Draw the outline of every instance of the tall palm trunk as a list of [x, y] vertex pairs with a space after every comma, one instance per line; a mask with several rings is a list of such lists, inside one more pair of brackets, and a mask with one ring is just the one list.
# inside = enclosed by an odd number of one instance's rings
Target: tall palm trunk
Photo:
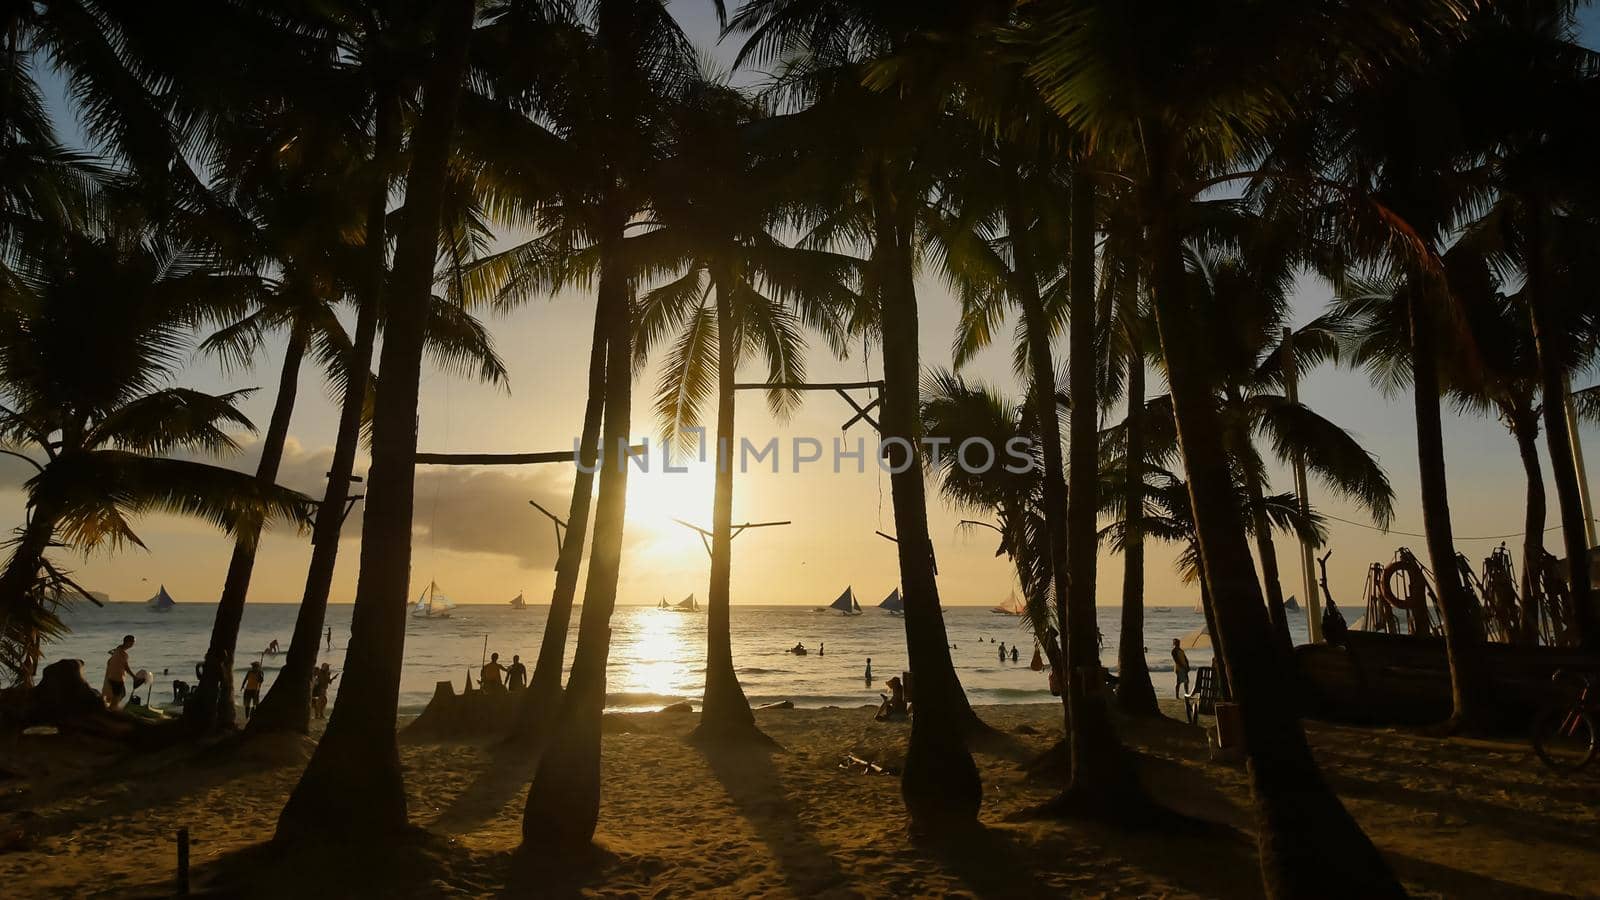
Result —
[[[588, 526], [606, 395], [608, 315], [616, 314], [597, 302], [589, 362], [586, 404], [578, 450], [578, 462], [568, 513], [566, 535], [558, 556], [555, 584], [538, 657], [527, 689], [518, 702], [509, 741], [544, 740], [551, 721], [560, 708], [564, 655]], [[624, 289], [609, 283], [615, 277], [603, 273], [598, 292], [604, 298]]]
[[248, 725], [249, 733], [292, 731], [303, 734], [309, 732], [311, 681], [321, 645], [328, 601], [336, 568], [341, 533], [359, 444], [362, 418], [365, 407], [383, 281], [387, 271], [386, 230], [389, 161], [397, 138], [392, 99], [380, 95], [376, 103], [374, 159], [378, 182], [369, 196], [365, 237], [366, 281], [359, 296], [355, 333], [346, 373], [347, 380], [326, 487], [312, 534], [312, 556], [285, 663]]
[[1542, 198], [1535, 194], [1531, 202], [1527, 288], [1542, 392], [1542, 405], [1546, 439], [1556, 491], [1573, 606], [1573, 618], [1581, 646], [1591, 650], [1600, 648], [1600, 614], [1595, 610], [1590, 576], [1589, 547], [1581, 491], [1566, 412], [1568, 393], [1565, 377], [1566, 370], [1558, 347], [1553, 346], [1558, 330], [1552, 321], [1545, 284], [1547, 263], [1545, 242], [1546, 214]]
[[[252, 576], [262, 526], [257, 523], [241, 528], [236, 539], [215, 619], [205, 662], [193, 700], [185, 706], [184, 719], [200, 731], [235, 725], [235, 710], [232, 692], [232, 668], [240, 626]], [[296, 400], [299, 371], [309, 337], [301, 327], [292, 327], [280, 375], [278, 390], [255, 476], [258, 483], [268, 487], [275, 485]]]
[[409, 591], [419, 378], [448, 161], [474, 13], [472, 0], [456, 0], [440, 6], [436, 54], [425, 81], [422, 111], [414, 133], [406, 192], [408, 214], [398, 237], [372, 432], [372, 464], [369, 470], [357, 592], [342, 688], [326, 731], [279, 818], [278, 840], [389, 835], [406, 828], [407, 810], [395, 730]]
[[1225, 700], [1233, 700], [1233, 694], [1221, 643], [1221, 633], [1217, 624], [1215, 605], [1208, 580], [1205, 573], [1203, 560], [1199, 560], [1199, 584], [1203, 617], [1205, 621], [1207, 633], [1210, 637], [1213, 650], [1213, 676], [1218, 686], [1218, 696]]
[[1167, 362], [1180, 449], [1186, 468], [1198, 542], [1212, 596], [1217, 628], [1212, 635], [1227, 666], [1239, 709], [1252, 793], [1264, 887], [1270, 897], [1333, 896], [1404, 896], [1393, 872], [1323, 779], [1298, 721], [1290, 714], [1279, 657], [1269, 643], [1269, 627], [1235, 491], [1214, 392], [1215, 372], [1206, 347], [1192, 338], [1198, 331], [1183, 291], [1184, 274], [1179, 235], [1162, 205], [1174, 199], [1172, 151], [1160, 126], [1152, 123], [1146, 135], [1152, 155], [1149, 171], [1152, 206], [1147, 220], [1155, 259], [1152, 285], [1160, 335]]
[[573, 664], [554, 730], [530, 788], [523, 821], [524, 845], [583, 846], [592, 840], [598, 820], [600, 800], [601, 726], [605, 699], [610, 633], [609, 621], [614, 608], [622, 553], [628, 471], [627, 447], [631, 422], [632, 309], [626, 279], [617, 268], [615, 245], [621, 241], [623, 222], [616, 222], [609, 236], [610, 247], [602, 247], [602, 265], [612, 277], [603, 277], [600, 301], [608, 325], [604, 415], [601, 467], [593, 543]]
[[1145, 360], [1130, 327], [1130, 350], [1126, 378], [1128, 401], [1126, 428], [1124, 515], [1126, 524], [1123, 550], [1124, 574], [1120, 628], [1118, 642], [1118, 683], [1116, 698], [1119, 709], [1130, 714], [1156, 716], [1160, 713], [1144, 650], [1144, 537], [1142, 522], [1145, 513], [1144, 448]]
[[699, 737], [720, 740], [730, 738], [765, 738], [756, 726], [748, 702], [737, 677], [732, 658], [730, 629], [731, 607], [730, 603], [735, 392], [734, 388], [740, 338], [733, 323], [731, 300], [721, 281], [715, 283], [718, 350], [717, 466], [714, 493], [710, 583], [708, 592], [706, 678], [701, 722], [695, 733]]
[[918, 315], [913, 278], [913, 226], [909, 212], [896, 205], [884, 166], [880, 167], [873, 182], [873, 198], [878, 254], [885, 265], [881, 318], [884, 376], [881, 435], [891, 472], [891, 487], [910, 671], [913, 675], [914, 716], [901, 785], [902, 795], [914, 828], [958, 827], [975, 821], [983, 794], [979, 774], [965, 743], [964, 734], [976, 721], [953, 668], [940, 605], [919, 450], [920, 371], [918, 342]]
[[1522, 606], [1520, 611], [1519, 642], [1537, 644], [1539, 632], [1539, 606], [1537, 600], [1541, 588], [1539, 574], [1543, 566], [1544, 552], [1542, 536], [1545, 528], [1547, 503], [1537, 441], [1539, 428], [1538, 416], [1527, 401], [1507, 411], [1525, 474], [1526, 492], [1520, 587]]
[[[1095, 278], [1096, 197], [1090, 176], [1078, 171], [1072, 176], [1070, 234], [1071, 249], [1069, 347], [1070, 436], [1066, 523], [1066, 584], [1058, 584], [1057, 595], [1065, 625], [1063, 645], [1067, 667], [1066, 722], [1071, 754], [1071, 774], [1063, 799], [1070, 804], [1083, 803], [1099, 814], [1136, 815], [1144, 812], [1143, 794], [1111, 719], [1104, 674], [1100, 661], [1096, 606], [1098, 540], [1097, 529], [1099, 465], [1098, 415], [1099, 411]], [[1052, 439], [1045, 434], [1048, 455]], [[1059, 447], [1059, 433], [1053, 441]]]
[[1418, 447], [1421, 496], [1428, 552], [1436, 584], [1451, 677], [1452, 703], [1451, 727], [1475, 729], [1484, 725], [1490, 685], [1485, 654], [1484, 627], [1461, 582], [1453, 542], [1443, 444], [1435, 324], [1426, 309], [1421, 284], [1408, 292], [1407, 304], [1410, 329], [1414, 404]]
[[[1266, 511], [1262, 473], [1247, 463], [1245, 477], [1252, 527], [1261, 568], [1261, 577], [1266, 597], [1266, 605], [1273, 638], [1278, 649], [1285, 654], [1285, 665], [1292, 665], [1293, 643], [1281, 584], [1280, 571], [1272, 533], [1272, 525]], [[1236, 437], [1241, 452], [1247, 452], [1250, 445], [1248, 433], [1242, 427]]]

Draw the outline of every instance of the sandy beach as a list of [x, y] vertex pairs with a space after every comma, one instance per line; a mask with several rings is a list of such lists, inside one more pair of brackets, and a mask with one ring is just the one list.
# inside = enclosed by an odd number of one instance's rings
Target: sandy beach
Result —
[[[490, 896], [504, 895], [734, 896], [1255, 896], [1260, 894], [1242, 768], [1208, 762], [1204, 734], [1176, 720], [1124, 724], [1124, 735], [1140, 750], [1145, 780], [1160, 800], [1183, 813], [1224, 827], [1180, 825], [1132, 835], [1081, 823], [1013, 821], [1018, 813], [1052, 796], [1052, 784], [1027, 777], [1019, 767], [1061, 736], [1059, 709], [1048, 704], [980, 708], [1001, 735], [977, 752], [985, 784], [982, 832], [949, 844], [908, 842], [896, 777], [840, 770], [844, 753], [896, 765], [910, 727], [875, 723], [869, 709], [769, 710], [758, 713], [761, 726], [785, 748], [777, 753], [705, 753], [682, 740], [698, 716], [660, 713], [608, 715], [602, 819], [594, 850], [585, 857], [554, 860], [518, 851], [530, 762], [477, 743], [403, 745], [413, 821], [427, 829], [368, 860], [328, 847], [326, 857], [279, 859], [265, 844], [310, 743], [306, 739], [217, 761], [192, 749], [124, 761], [98, 776], [82, 774], [105, 755], [80, 744], [69, 753], [52, 737], [19, 737], [5, 755], [21, 777], [8, 780], [0, 826], [0, 880], [8, 897], [163, 896], [172, 892], [177, 828], [191, 829], [195, 891], [222, 896]], [[1600, 890], [1600, 779], [1562, 780], [1542, 770], [1524, 745], [1312, 724], [1309, 729], [1319, 762], [1358, 819], [1417, 896], [1490, 897], [1592, 895]]]

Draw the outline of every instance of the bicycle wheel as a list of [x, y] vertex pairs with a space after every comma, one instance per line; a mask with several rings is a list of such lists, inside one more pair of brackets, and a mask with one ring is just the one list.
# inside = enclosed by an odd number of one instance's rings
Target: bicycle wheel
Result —
[[1584, 768], [1595, 756], [1600, 747], [1597, 743], [1597, 730], [1595, 720], [1589, 713], [1566, 705], [1546, 709], [1536, 721], [1532, 741], [1535, 751], [1548, 766], [1558, 771], [1570, 773]]

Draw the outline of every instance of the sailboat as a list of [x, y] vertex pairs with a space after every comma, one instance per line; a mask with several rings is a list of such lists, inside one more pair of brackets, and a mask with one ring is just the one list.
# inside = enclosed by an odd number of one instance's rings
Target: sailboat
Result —
[[903, 615], [904, 609], [904, 602], [897, 587], [878, 605], [880, 609], [886, 610], [890, 615], [894, 616]]
[[153, 612], [166, 613], [176, 606], [175, 602], [165, 589], [162, 583], [157, 593], [146, 602], [147, 609]]
[[1285, 602], [1284, 606], [1286, 611], [1293, 612], [1297, 612], [1301, 610], [1301, 608], [1295, 597], [1291, 595]]
[[700, 608], [693, 593], [692, 593], [683, 600], [671, 608], [675, 611], [686, 612], [698, 612]]
[[844, 592], [826, 608], [839, 611], [843, 616], [861, 615], [862, 609], [853, 592], [852, 587], [847, 586]]
[[528, 608], [523, 595], [520, 591], [519, 594], [510, 601], [510, 608], [517, 610], [524, 610]]
[[670, 608], [667, 602], [664, 597], [662, 597], [657, 608], [660, 609], [665, 610]]
[[1011, 616], [1021, 616], [1025, 609], [1024, 605], [1013, 589], [1003, 603], [990, 609], [993, 614]]
[[430, 581], [429, 585], [420, 595], [412, 609], [411, 616], [417, 618], [449, 618], [452, 610], [455, 606], [454, 602], [438, 591], [436, 582]]

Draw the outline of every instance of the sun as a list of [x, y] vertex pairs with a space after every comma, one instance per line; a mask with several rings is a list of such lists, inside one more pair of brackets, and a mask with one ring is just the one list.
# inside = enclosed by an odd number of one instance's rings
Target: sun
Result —
[[630, 469], [627, 493], [627, 518], [630, 526], [637, 525], [660, 532], [670, 529], [682, 529], [672, 521], [679, 519], [709, 529], [714, 486], [713, 467], [710, 463], [691, 462], [686, 464], [674, 461], [674, 469], [687, 468], [686, 472], [664, 472], [659, 454], [652, 453], [649, 472]]

